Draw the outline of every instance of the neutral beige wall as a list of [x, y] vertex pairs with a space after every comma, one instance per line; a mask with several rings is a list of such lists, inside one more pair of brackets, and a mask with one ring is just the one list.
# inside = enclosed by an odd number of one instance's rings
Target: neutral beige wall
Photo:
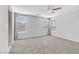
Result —
[[60, 37], [74, 41], [75, 41], [79, 42], [79, 10], [78, 10], [68, 13], [63, 14], [59, 16], [55, 17], [56, 23], [56, 31], [55, 35]]
[[[21, 33], [18, 35], [18, 37], [20, 40], [21, 38], [30, 38], [30, 37], [44, 36], [44, 35], [47, 35], [48, 28], [44, 28], [44, 26], [45, 24], [44, 24], [45, 22], [44, 21], [49, 20], [45, 18], [42, 18], [42, 17], [37, 17], [37, 16], [30, 16], [30, 15], [26, 15], [24, 16], [27, 19], [27, 32], [26, 33]], [[16, 14], [16, 17], [21, 16], [21, 15], [18, 15]], [[17, 18], [15, 18], [17, 20]], [[23, 16], [23, 15], [22, 15]]]
[[6, 5], [7, 6], [0, 5], [0, 53], [7, 53], [8, 51], [8, 6]]

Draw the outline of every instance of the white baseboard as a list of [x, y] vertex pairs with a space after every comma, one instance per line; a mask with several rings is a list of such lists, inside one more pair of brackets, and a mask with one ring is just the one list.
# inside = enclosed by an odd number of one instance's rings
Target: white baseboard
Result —
[[72, 38], [68, 36], [62, 35], [64, 34], [58, 34], [56, 32], [54, 36], [58, 37], [69, 40], [76, 42], [78, 42], [79, 44], [79, 40]]
[[23, 39], [34, 38], [39, 37], [48, 36], [46, 35], [39, 35], [39, 36], [27, 37], [18, 38], [18, 40]]

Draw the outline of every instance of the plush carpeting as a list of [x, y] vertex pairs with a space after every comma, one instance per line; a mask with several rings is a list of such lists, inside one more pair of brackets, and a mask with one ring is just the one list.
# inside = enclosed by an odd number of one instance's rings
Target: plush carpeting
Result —
[[11, 48], [9, 53], [12, 54], [78, 54], [79, 52], [79, 43], [75, 42], [60, 38], [56, 37], [49, 36], [45, 36], [43, 37], [31, 38], [27, 39], [23, 39], [15, 41]]

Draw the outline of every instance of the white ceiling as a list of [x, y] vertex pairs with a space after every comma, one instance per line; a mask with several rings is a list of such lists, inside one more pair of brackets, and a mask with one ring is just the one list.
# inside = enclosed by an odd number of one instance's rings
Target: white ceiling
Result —
[[[12, 6], [11, 6], [14, 11], [20, 13], [24, 14], [33, 15], [45, 17], [47, 18], [52, 17], [52, 13], [50, 16], [49, 13], [44, 11], [39, 11], [42, 10], [46, 10], [48, 6], [49, 5], [14, 5]], [[62, 7], [62, 9], [54, 12], [57, 12], [53, 14], [53, 17], [64, 13], [71, 12], [77, 10], [79, 10], [79, 6], [77, 5], [54, 5], [54, 7]]]

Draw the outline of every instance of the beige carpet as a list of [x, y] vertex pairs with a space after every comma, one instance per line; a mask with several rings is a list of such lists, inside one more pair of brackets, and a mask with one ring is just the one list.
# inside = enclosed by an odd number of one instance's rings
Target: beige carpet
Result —
[[9, 53], [12, 54], [76, 54], [74, 53], [78, 54], [79, 52], [79, 43], [75, 42], [60, 38], [56, 37], [53, 38], [51, 35], [51, 37], [49, 36], [45, 36], [43, 37], [31, 38], [27, 39], [23, 39], [15, 41], [11, 48]]

